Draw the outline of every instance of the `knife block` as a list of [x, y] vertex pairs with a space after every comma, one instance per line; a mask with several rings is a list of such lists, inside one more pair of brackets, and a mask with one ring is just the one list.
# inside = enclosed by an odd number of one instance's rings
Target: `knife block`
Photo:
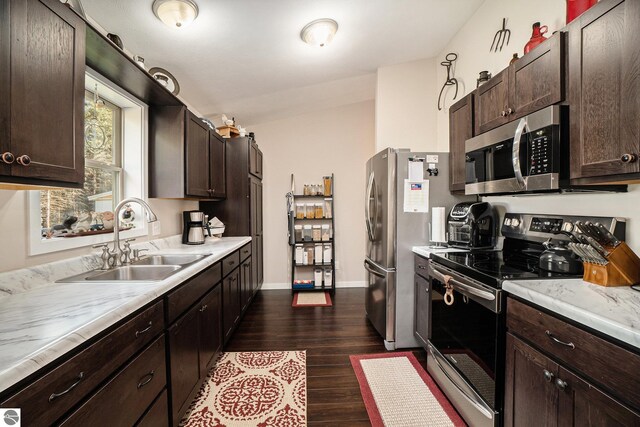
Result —
[[607, 287], [620, 286], [629, 286], [640, 283], [640, 258], [631, 250], [625, 242], [623, 242], [611, 251], [607, 258], [608, 265], [600, 265], [587, 262], [584, 262], [584, 271], [583, 280], [595, 284]]

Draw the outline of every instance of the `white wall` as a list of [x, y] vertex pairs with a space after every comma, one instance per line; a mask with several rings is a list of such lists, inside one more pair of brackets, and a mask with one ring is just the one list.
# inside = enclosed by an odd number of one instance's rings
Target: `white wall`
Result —
[[376, 104], [376, 152], [388, 147], [399, 148], [409, 148], [415, 151], [437, 151], [436, 142], [437, 134], [436, 121], [437, 103], [436, 80], [436, 62], [434, 58], [378, 68], [377, 73]]
[[363, 194], [366, 161], [374, 154], [374, 101], [367, 101], [251, 126], [264, 156], [264, 251], [265, 287], [280, 286], [289, 288], [290, 272], [290, 251], [287, 240], [286, 202], [285, 195], [290, 190], [290, 174], [294, 173], [298, 193], [302, 192], [303, 183], [320, 184], [324, 175], [335, 174], [335, 203], [334, 207], [337, 269], [336, 274], [337, 285], [364, 285], [365, 277], [362, 261], [365, 250], [365, 242]]
[[[0, 190], [0, 272], [12, 270], [87, 254], [90, 251], [96, 251], [88, 247], [51, 253], [42, 255], [28, 256], [28, 234], [29, 230], [27, 210], [28, 204], [28, 192], [24, 190]], [[161, 235], [150, 239], [178, 234], [182, 232], [181, 217], [181, 211], [199, 208], [197, 202], [189, 201], [149, 199], [149, 203], [161, 222]], [[145, 239], [137, 238], [138, 242]]]

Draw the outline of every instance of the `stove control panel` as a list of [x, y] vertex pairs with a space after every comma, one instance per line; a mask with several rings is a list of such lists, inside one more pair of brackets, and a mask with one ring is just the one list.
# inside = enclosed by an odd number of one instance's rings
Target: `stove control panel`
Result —
[[598, 222], [602, 224], [608, 229], [620, 240], [625, 240], [626, 222], [624, 218], [606, 217], [595, 217], [560, 215], [530, 214], [511, 213], [507, 212], [502, 221], [501, 234], [507, 238], [513, 238], [523, 240], [530, 240], [543, 242], [551, 238], [555, 240], [563, 240], [567, 241], [571, 239], [566, 233], [576, 234], [577, 230], [574, 225], [576, 221], [597, 223]]
[[537, 217], [533, 217], [530, 224], [529, 229], [531, 231], [554, 234], [560, 231], [563, 224], [563, 218], [549, 218], [547, 217], [543, 218]]

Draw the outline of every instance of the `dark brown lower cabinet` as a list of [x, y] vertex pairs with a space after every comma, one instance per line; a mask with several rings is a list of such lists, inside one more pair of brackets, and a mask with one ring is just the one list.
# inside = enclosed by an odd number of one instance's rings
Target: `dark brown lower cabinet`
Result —
[[199, 342], [198, 329], [200, 305], [196, 304], [193, 308], [171, 326], [168, 331], [169, 357], [170, 365], [171, 403], [173, 422], [176, 426], [189, 403], [192, 392], [198, 384], [200, 378], [199, 365]]
[[544, 355], [510, 333], [507, 333], [506, 356], [505, 426], [574, 426], [578, 427], [589, 426], [640, 426], [640, 414], [600, 390], [585, 379], [578, 376]]
[[429, 283], [426, 279], [416, 273], [414, 276], [415, 308], [415, 316], [414, 335], [422, 345], [426, 348], [429, 334], [429, 300], [430, 294]]
[[225, 344], [231, 336], [240, 317], [241, 311], [241, 291], [240, 270], [236, 269], [223, 280], [222, 298], [223, 298], [223, 320], [224, 342]]
[[253, 296], [252, 275], [252, 263], [251, 256], [242, 262], [240, 269], [241, 285], [241, 290], [242, 308], [243, 312], [249, 305]]
[[222, 330], [221, 325], [222, 291], [222, 286], [216, 285], [202, 300], [199, 310], [199, 336], [200, 346], [199, 350], [200, 372], [201, 376], [205, 375], [215, 359], [215, 355], [219, 352], [221, 348]]
[[136, 427], [169, 427], [168, 408], [168, 397], [166, 389], [160, 395], [138, 423]]
[[65, 426], [121, 426], [134, 425], [161, 392], [165, 389], [166, 381], [165, 348], [165, 339], [162, 335], [144, 351], [127, 365], [122, 370], [61, 424]]

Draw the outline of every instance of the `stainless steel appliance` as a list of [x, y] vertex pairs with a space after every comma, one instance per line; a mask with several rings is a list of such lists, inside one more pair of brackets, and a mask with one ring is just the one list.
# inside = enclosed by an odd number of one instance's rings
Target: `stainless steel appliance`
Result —
[[511, 122], [472, 138], [465, 142], [466, 161], [465, 165], [466, 175], [465, 194], [475, 194], [479, 195], [496, 194], [563, 192], [579, 191], [584, 192], [623, 192], [627, 190], [627, 185], [586, 186], [571, 185], [569, 179], [570, 163], [568, 106], [553, 105], [540, 110], [522, 118], [518, 121]]
[[506, 213], [501, 230], [505, 239], [502, 251], [469, 251], [431, 254], [429, 268], [431, 333], [427, 343], [427, 369], [437, 383], [468, 424], [475, 426], [496, 426], [502, 423], [505, 366], [504, 362], [506, 333], [505, 316], [505, 296], [500, 288], [504, 280], [520, 280], [565, 277], [581, 277], [581, 275], [561, 274], [539, 268], [540, 258], [546, 248], [541, 244], [550, 238], [560, 241], [567, 241], [573, 238], [561, 231], [572, 232], [576, 221], [589, 221], [601, 223], [619, 239], [624, 239], [625, 221], [614, 218], [591, 218], [568, 216], [540, 215]]
[[368, 318], [383, 338], [387, 349], [414, 347], [418, 346], [413, 333], [414, 291], [412, 246], [426, 245], [429, 240], [429, 227], [430, 213], [404, 212], [404, 184], [409, 175], [409, 162], [421, 168], [424, 179], [429, 181], [428, 207], [446, 207], [447, 210], [462, 199], [451, 195], [448, 188], [449, 176], [448, 153], [437, 153], [411, 152], [407, 149], [394, 149], [388, 148], [372, 157], [367, 163], [365, 213], [365, 221], [368, 239], [364, 264], [367, 274], [366, 314]]
[[211, 237], [210, 231], [208, 228], [208, 223], [205, 219], [206, 217], [204, 213], [200, 211], [183, 211], [183, 231], [182, 242], [183, 244], [194, 245], [203, 244], [205, 241], [205, 231], [206, 229]]
[[498, 224], [498, 217], [494, 208], [487, 202], [463, 202], [455, 205], [451, 210], [448, 216], [447, 224], [449, 237], [448, 242], [450, 246], [470, 249], [491, 248], [495, 247]]

